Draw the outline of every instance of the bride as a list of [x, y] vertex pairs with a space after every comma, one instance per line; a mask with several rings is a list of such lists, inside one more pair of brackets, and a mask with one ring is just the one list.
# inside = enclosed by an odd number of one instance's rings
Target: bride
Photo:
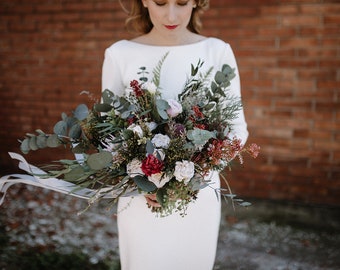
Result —
[[[215, 74], [226, 64], [233, 68], [235, 72], [235, 76], [231, 81], [228, 92], [231, 97], [241, 98], [240, 81], [236, 61], [232, 50], [229, 44], [217, 38], [203, 36], [199, 34], [201, 26], [199, 15], [208, 7], [209, 0], [130, 0], [131, 8], [126, 22], [128, 27], [138, 33], [134, 39], [117, 41], [105, 50], [105, 57], [102, 70], [102, 89], [112, 91], [116, 95], [121, 96], [125, 94], [125, 90], [140, 71], [140, 66], [146, 71], [152, 71], [163, 57], [158, 86], [164, 100], [177, 99], [190, 75], [192, 64], [201, 63], [200, 70], [203, 74]], [[196, 200], [189, 203], [184, 217], [178, 212], [162, 217], [157, 216], [149, 208], [159, 208], [160, 204], [154, 194], [146, 195], [136, 195], [132, 197], [120, 197], [118, 201], [118, 217], [119, 251], [122, 270], [211, 270], [214, 266], [220, 222], [221, 210], [220, 197], [216, 191], [220, 188], [219, 171], [212, 171], [207, 173], [206, 179], [210, 184], [198, 192]], [[12, 158], [20, 160], [20, 168], [34, 175], [11, 175], [0, 178], [0, 192], [5, 193], [9, 186], [15, 183], [24, 183], [50, 189], [83, 198], [90, 199], [86, 190], [78, 190], [76, 194], [70, 193], [74, 186], [70, 186], [69, 182], [54, 178], [42, 179], [33, 176], [45, 173], [30, 165], [19, 155], [11, 153]], [[232, 129], [230, 136], [231, 140], [235, 137], [241, 140], [244, 145], [248, 137], [248, 133], [243, 111], [241, 109], [231, 123]], [[152, 76], [152, 72], [144, 72], [143, 76], [147, 77]], [[141, 153], [132, 153], [132, 157]], [[4, 198], [0, 198], [0, 206]]]
[[[127, 22], [127, 27], [134, 30], [138, 33], [137, 37], [131, 40], [122, 40], [115, 43], [106, 49], [102, 73], [102, 89], [108, 89], [119, 95], [124, 94], [117, 89], [125, 89], [136, 75], [139, 67], [144, 66], [150, 71], [156, 65], [160, 58], [167, 53], [167, 57], [163, 64], [160, 85], [163, 97], [168, 99], [177, 97], [190, 73], [190, 65], [200, 60], [204, 61], [203, 69], [207, 70], [213, 66], [213, 71], [220, 70], [223, 64], [227, 64], [235, 68], [236, 76], [231, 83], [231, 94], [241, 98], [240, 83], [236, 60], [229, 44], [216, 38], [206, 37], [199, 34], [201, 26], [199, 16], [203, 10], [207, 9], [209, 0], [131, 0], [131, 8]], [[208, 178], [213, 184], [199, 191], [197, 200], [189, 206], [186, 217], [182, 217], [176, 213], [166, 217], [158, 217], [150, 211], [150, 207], [160, 207], [155, 195], [128, 197], [120, 198], [118, 204], [118, 223], [120, 256], [122, 270], [213, 270], [219, 230], [221, 203], [214, 189], [221, 187], [218, 172], [211, 172]], [[241, 139], [244, 144], [249, 134], [242, 110], [233, 122], [233, 135]]]

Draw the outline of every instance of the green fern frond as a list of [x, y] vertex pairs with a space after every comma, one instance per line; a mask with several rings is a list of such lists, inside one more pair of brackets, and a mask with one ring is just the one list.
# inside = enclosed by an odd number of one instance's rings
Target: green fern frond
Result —
[[161, 69], [164, 62], [169, 53], [168, 51], [160, 60], [156, 66], [153, 70], [153, 80], [152, 82], [158, 87], [159, 87], [160, 81], [160, 79]]

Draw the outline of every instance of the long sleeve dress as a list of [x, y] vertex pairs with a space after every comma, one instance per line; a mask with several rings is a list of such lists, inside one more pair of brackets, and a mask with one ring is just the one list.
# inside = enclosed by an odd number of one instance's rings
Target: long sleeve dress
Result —
[[[122, 270], [211, 270], [214, 265], [219, 230], [221, 205], [219, 197], [214, 190], [220, 187], [219, 172], [212, 172], [209, 177], [212, 181], [211, 185], [199, 191], [197, 200], [190, 204], [187, 215], [183, 217], [176, 213], [166, 217], [157, 217], [148, 207], [144, 196], [126, 197], [120, 198], [118, 204], [118, 216], [119, 248]], [[231, 48], [227, 43], [215, 38], [207, 38], [194, 44], [175, 46], [155, 46], [142, 44], [126, 40], [119, 41], [106, 49], [102, 75], [102, 90], [108, 89], [119, 95], [123, 95], [131, 80], [138, 79], [140, 67], [145, 67], [148, 72], [144, 76], [152, 76], [152, 71], [163, 56], [168, 53], [161, 70], [160, 88], [164, 99], [177, 99], [177, 95], [182, 91], [185, 82], [191, 71], [191, 64], [196, 65], [200, 59], [204, 62], [201, 71], [207, 71], [210, 67], [214, 68], [212, 74], [221, 69], [223, 64], [227, 64], [236, 69], [236, 76], [231, 83], [232, 95], [241, 97], [239, 75], [235, 58]], [[238, 118], [233, 121], [233, 134], [245, 142], [248, 136], [247, 127], [244, 117], [243, 111], [241, 111]]]

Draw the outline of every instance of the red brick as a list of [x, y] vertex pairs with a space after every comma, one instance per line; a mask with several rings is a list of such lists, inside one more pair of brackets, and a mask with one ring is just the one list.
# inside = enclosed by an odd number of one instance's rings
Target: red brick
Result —
[[321, 4], [323, 3], [320, 3], [316, 4], [311, 4], [301, 5], [301, 7], [300, 8], [302, 13], [311, 14], [324, 14], [335, 13], [335, 14], [340, 12], [340, 5], [335, 3], [329, 3]]
[[311, 25], [320, 25], [322, 21], [321, 22], [320, 16], [316, 15], [301, 15], [297, 16], [283, 16], [282, 19], [282, 25], [285, 26], [293, 26], [298, 27], [296, 26]]
[[324, 23], [327, 25], [339, 25], [340, 23], [340, 18], [338, 14], [326, 14], [324, 17]]

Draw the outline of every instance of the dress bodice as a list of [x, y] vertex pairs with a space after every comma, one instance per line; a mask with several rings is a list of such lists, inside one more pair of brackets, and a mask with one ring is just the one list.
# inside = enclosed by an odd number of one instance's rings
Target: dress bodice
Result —
[[[206, 38], [198, 42], [192, 44], [176, 46], [159, 46], [147, 45], [126, 40], [122, 40], [115, 43], [106, 49], [103, 66], [102, 85], [103, 90], [108, 89], [119, 95], [123, 95], [125, 90], [129, 85], [132, 80], [137, 79], [141, 76], [145, 76], [151, 79], [153, 70], [164, 56], [168, 54], [162, 66], [160, 80], [160, 90], [164, 99], [177, 99], [178, 94], [182, 91], [184, 85], [191, 72], [191, 65], [196, 65], [200, 61], [205, 62], [200, 70], [203, 73], [212, 68], [212, 75], [224, 65], [222, 64], [227, 64], [235, 69], [236, 77], [231, 81], [230, 92], [231, 96], [241, 97], [239, 74], [236, 61], [232, 50], [229, 44], [215, 38]], [[246, 121], [245, 123], [243, 111], [241, 111], [238, 118], [233, 121], [234, 135], [245, 141], [248, 135]], [[145, 67], [146, 74], [137, 74], [141, 71], [139, 67]]]

